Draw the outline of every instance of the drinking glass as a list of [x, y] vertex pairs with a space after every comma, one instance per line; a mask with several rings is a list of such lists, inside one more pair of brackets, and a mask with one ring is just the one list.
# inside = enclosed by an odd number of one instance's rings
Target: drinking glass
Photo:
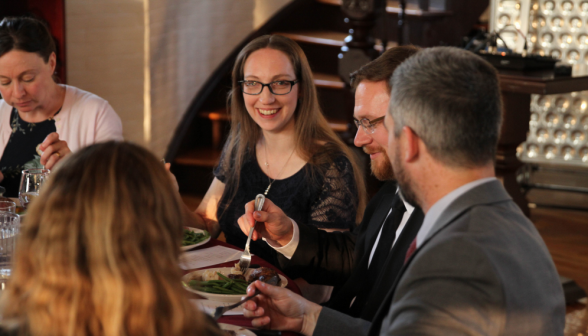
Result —
[[35, 169], [27, 169], [22, 171], [22, 175], [20, 185], [19, 194], [19, 198], [22, 207], [26, 209], [29, 204], [34, 198], [38, 196], [40, 190], [45, 181], [49, 177], [50, 170], [37, 168]]
[[16, 213], [16, 203], [12, 201], [8, 200], [1, 200], [0, 203], [0, 212], [5, 212]]
[[7, 212], [0, 212], [0, 278], [1, 288], [4, 289], [4, 282], [11, 276], [12, 257], [14, 252], [15, 244], [17, 235], [20, 229], [20, 219], [19, 215]]

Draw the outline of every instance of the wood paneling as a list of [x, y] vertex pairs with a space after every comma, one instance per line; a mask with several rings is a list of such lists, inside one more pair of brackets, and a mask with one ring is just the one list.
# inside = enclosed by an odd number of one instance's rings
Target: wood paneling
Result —
[[[539, 231], [545, 242], [561, 275], [575, 280], [584, 290], [588, 291], [588, 212], [543, 208], [531, 209], [531, 219]], [[567, 307], [565, 336], [571, 336], [584, 335], [588, 333], [588, 311], [585, 298], [581, 303]]]

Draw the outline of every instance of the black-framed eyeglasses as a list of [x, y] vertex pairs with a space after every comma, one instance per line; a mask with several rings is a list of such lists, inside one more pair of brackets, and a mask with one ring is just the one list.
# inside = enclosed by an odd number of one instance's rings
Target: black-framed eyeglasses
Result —
[[290, 93], [294, 85], [300, 81], [296, 80], [291, 81], [285, 80], [276, 81], [266, 84], [256, 81], [243, 80], [239, 81], [243, 93], [251, 95], [259, 95], [263, 90], [263, 88], [267, 86], [272, 94], [277, 95], [284, 95]]
[[362, 127], [364, 131], [368, 134], [372, 134], [375, 133], [377, 124], [381, 123], [384, 120], [385, 116], [383, 116], [370, 121], [369, 119], [365, 118], [358, 120], [354, 119], [354, 122], [357, 128]]

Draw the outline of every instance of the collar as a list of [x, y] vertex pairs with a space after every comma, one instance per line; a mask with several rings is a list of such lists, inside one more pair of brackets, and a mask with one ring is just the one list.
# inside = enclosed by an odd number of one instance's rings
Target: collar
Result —
[[463, 185], [447, 194], [433, 205], [426, 214], [422, 225], [417, 235], [416, 240], [417, 248], [420, 247], [439, 218], [448, 207], [452, 203], [459, 197], [474, 188], [485, 183], [497, 180], [495, 177], [489, 177], [476, 180]]
[[397, 187], [396, 194], [397, 192], [402, 201], [406, 209], [406, 212], [411, 215], [415, 208], [414, 206], [406, 201], [399, 187]]

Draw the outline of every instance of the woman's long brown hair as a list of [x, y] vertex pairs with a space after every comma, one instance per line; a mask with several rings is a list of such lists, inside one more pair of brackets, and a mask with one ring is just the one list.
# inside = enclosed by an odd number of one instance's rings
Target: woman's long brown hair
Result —
[[[232, 89], [229, 95], [228, 102], [230, 106], [231, 126], [229, 137], [225, 146], [225, 152], [223, 166], [231, 168], [226, 170], [226, 185], [238, 186], [241, 169], [246, 159], [246, 155], [255, 152], [255, 147], [262, 135], [261, 129], [249, 115], [246, 109], [239, 81], [244, 79], [244, 65], [249, 56], [258, 49], [269, 48], [281, 51], [288, 57], [293, 67], [299, 86], [299, 97], [297, 107], [293, 117], [295, 121], [295, 140], [297, 154], [316, 168], [332, 162], [336, 156], [342, 153], [348, 158], [352, 165], [358, 196], [358, 203], [349, 206], [355, 206], [357, 210], [356, 222], [361, 220], [366, 203], [366, 192], [364, 180], [355, 155], [340, 139], [329, 125], [322, 112], [318, 102], [317, 93], [309, 63], [303, 51], [298, 44], [286, 37], [278, 35], [266, 35], [257, 38], [244, 47], [237, 57], [232, 74]], [[237, 189], [235, 186], [228, 198], [230, 202], [234, 198]], [[325, 149], [322, 144], [328, 144]], [[318, 171], [322, 171], [317, 169], [310, 172]]]
[[37, 199], [31, 205], [17, 242], [13, 273], [6, 290], [1, 297], [0, 310], [3, 326], [17, 325], [24, 334], [32, 336], [49, 335], [53, 336], [108, 335], [116, 336], [203, 335], [207, 327], [202, 314], [192, 307], [180, 282], [179, 254], [184, 222], [181, 200], [172, 188], [168, 175], [156, 158], [145, 149], [128, 143], [109, 142], [88, 147], [72, 155], [53, 173]]

